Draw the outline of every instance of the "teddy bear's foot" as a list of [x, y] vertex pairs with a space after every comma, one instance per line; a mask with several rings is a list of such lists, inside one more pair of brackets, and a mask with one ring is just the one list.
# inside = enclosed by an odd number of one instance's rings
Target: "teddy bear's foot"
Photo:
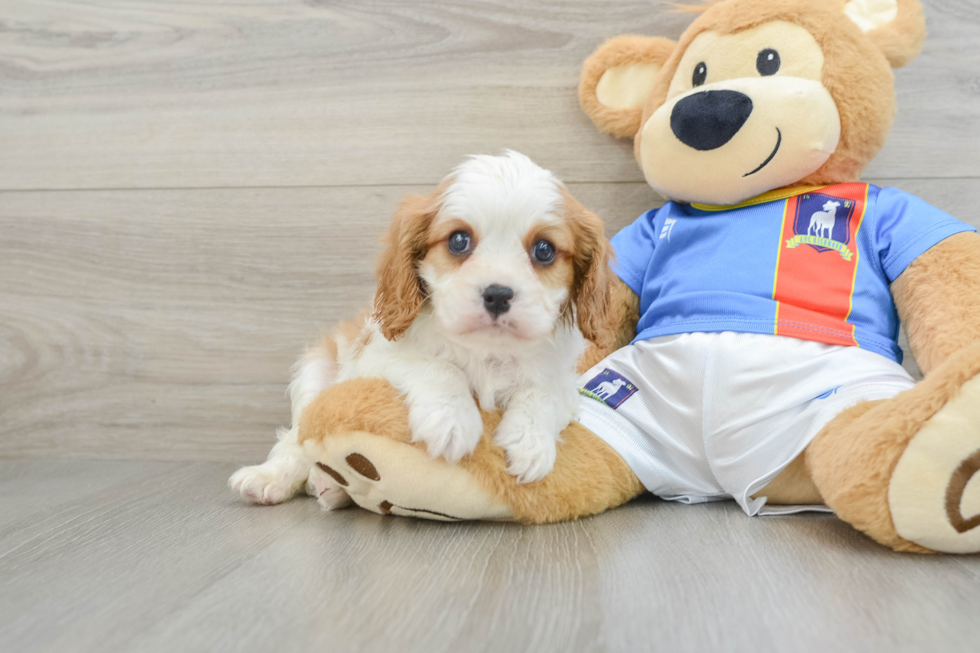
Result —
[[895, 530], [900, 537], [931, 550], [952, 553], [980, 553], [980, 374], [965, 384], [956, 395], [925, 424], [911, 440], [895, 467], [888, 489], [888, 502]]
[[321, 506], [330, 510], [347, 505], [351, 500], [362, 508], [381, 514], [409, 516], [441, 521], [484, 520], [513, 520], [513, 512], [493, 497], [463, 469], [442, 459], [433, 459], [419, 446], [364, 432], [352, 432], [307, 442], [307, 452], [317, 463], [311, 477]]
[[882, 544], [899, 551], [965, 553], [980, 552], [980, 424], [980, 343], [975, 343], [954, 354], [916, 386], [890, 399], [858, 404], [835, 417], [806, 448], [805, 461], [811, 477], [823, 500], [843, 519]]
[[[377, 513], [447, 521], [474, 520], [514, 520], [526, 523], [543, 523], [575, 519], [621, 505], [643, 491], [643, 486], [624, 460], [608, 445], [575, 421], [563, 430], [554, 470], [538, 482], [521, 484], [508, 472], [504, 450], [492, 441], [501, 414], [484, 414], [484, 433], [474, 452], [457, 464], [430, 457], [422, 443], [412, 443], [407, 410], [398, 392], [381, 379], [353, 379], [328, 388], [304, 411], [298, 437], [306, 459], [319, 463], [313, 475], [315, 485], [323, 472], [359, 506]], [[327, 483], [319, 489], [331, 489]]]
[[323, 510], [328, 511], [341, 509], [350, 506], [352, 502], [344, 487], [347, 482], [330, 468], [321, 463], [317, 463], [310, 471], [306, 487], [306, 493], [315, 498]]

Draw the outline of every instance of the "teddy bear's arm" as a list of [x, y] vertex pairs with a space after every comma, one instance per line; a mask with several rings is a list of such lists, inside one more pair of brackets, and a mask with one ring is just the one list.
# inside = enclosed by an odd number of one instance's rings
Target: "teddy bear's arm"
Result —
[[900, 317], [905, 326], [912, 350], [923, 373], [927, 374], [956, 352], [973, 343], [980, 341], [980, 235], [972, 232], [956, 234], [939, 243], [917, 258], [892, 284], [891, 289]]
[[619, 277], [614, 277], [612, 283], [610, 302], [604, 328], [607, 333], [606, 346], [599, 346], [591, 342], [578, 367], [580, 372], [586, 371], [613, 352], [629, 344], [635, 336], [636, 328], [640, 315], [640, 298]]

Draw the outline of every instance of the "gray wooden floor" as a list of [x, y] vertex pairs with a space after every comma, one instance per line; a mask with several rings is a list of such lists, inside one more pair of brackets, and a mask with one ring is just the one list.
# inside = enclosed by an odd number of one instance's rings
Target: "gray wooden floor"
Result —
[[[403, 193], [429, 189], [466, 154], [516, 148], [562, 175], [575, 195], [606, 220], [610, 234], [661, 201], [644, 183], [628, 144], [597, 133], [576, 104], [577, 73], [582, 61], [604, 38], [628, 31], [677, 37], [691, 18], [650, 0], [455, 0], [451, 2], [352, 1], [0, 0], [0, 460], [0, 651], [420, 650], [429, 651], [979, 650], [980, 559], [903, 557], [878, 548], [830, 516], [748, 519], [730, 505], [687, 507], [644, 501], [580, 523], [531, 528], [493, 524], [436, 525], [351, 511], [325, 516], [307, 499], [276, 508], [250, 508], [236, 503], [223, 484], [235, 465], [260, 460], [289, 414], [283, 394], [292, 361], [319, 332], [367, 304], [373, 291], [374, 243]], [[889, 144], [867, 170], [866, 181], [901, 187], [974, 224], [980, 224], [980, 4], [974, 0], [927, 0], [931, 35], [922, 56], [896, 76], [900, 111]]]
[[355, 509], [324, 515], [308, 497], [277, 507], [248, 507], [233, 501], [223, 484], [233, 465], [203, 462], [5, 461], [0, 470], [0, 651], [415, 651], [429, 653], [464, 651], [976, 651], [980, 635], [980, 566], [977, 559], [889, 555], [830, 515], [748, 519], [734, 505], [681, 506], [648, 499], [581, 522], [535, 527], [506, 524], [449, 524], [385, 517]]

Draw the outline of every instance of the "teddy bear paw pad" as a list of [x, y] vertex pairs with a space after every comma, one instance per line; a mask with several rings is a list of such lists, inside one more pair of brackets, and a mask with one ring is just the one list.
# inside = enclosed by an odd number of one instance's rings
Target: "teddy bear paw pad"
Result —
[[902, 538], [933, 550], [950, 553], [980, 553], [980, 375], [964, 384], [959, 393], [927, 422], [912, 439], [896, 465], [889, 486], [888, 501], [895, 529]]

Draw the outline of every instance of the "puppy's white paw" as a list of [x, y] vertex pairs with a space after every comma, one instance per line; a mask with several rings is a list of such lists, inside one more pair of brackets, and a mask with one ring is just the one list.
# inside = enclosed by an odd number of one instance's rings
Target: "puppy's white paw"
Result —
[[496, 429], [494, 439], [505, 451], [508, 463], [507, 472], [516, 477], [518, 483], [529, 483], [543, 479], [554, 467], [557, 452], [556, 441], [559, 431], [549, 432], [524, 414], [507, 412]]
[[318, 467], [314, 467], [310, 472], [306, 485], [307, 493], [317, 498], [317, 502], [323, 510], [328, 511], [345, 508], [352, 503], [351, 499], [340, 483]]
[[260, 465], [244, 467], [236, 471], [229, 479], [228, 483], [232, 490], [239, 493], [246, 502], [268, 505], [278, 504], [292, 497], [302, 484], [303, 478], [297, 476], [294, 466], [282, 464], [276, 461], [268, 461]]
[[410, 407], [409, 418], [413, 441], [424, 442], [431, 457], [443, 456], [451, 462], [456, 462], [474, 451], [483, 433], [482, 417], [472, 397], [460, 397], [446, 396], [416, 402]]

